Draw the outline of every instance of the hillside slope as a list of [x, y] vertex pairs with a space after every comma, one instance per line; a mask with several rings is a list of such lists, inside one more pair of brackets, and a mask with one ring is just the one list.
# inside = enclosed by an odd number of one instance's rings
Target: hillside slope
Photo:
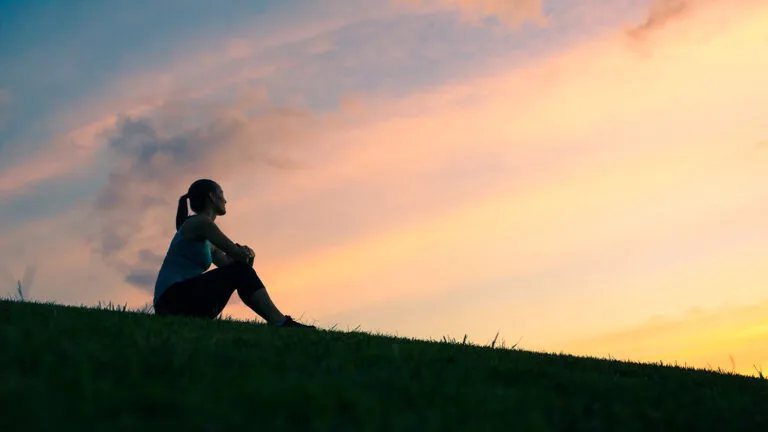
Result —
[[197, 431], [228, 430], [417, 431], [441, 430], [574, 430], [607, 431], [688, 430], [747, 431], [768, 430], [768, 380], [679, 368], [395, 338], [358, 333], [273, 328], [253, 323], [168, 318], [136, 313], [4, 301], [0, 303], [0, 401], [3, 430], [172, 430]]

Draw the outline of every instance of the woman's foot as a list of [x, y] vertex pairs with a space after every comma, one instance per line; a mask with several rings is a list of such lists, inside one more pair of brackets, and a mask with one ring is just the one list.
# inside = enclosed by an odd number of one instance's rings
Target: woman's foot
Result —
[[280, 327], [284, 327], [305, 328], [317, 328], [314, 326], [300, 323], [296, 321], [289, 315], [285, 315], [285, 319], [280, 322], [274, 324], [275, 326]]

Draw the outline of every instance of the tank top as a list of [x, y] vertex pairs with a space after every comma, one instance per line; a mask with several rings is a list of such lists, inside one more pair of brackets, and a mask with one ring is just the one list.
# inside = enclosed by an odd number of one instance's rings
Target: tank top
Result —
[[154, 290], [153, 304], [155, 304], [162, 294], [172, 285], [177, 282], [197, 276], [206, 272], [212, 263], [211, 246], [209, 240], [195, 241], [187, 239], [182, 236], [180, 227], [175, 234], [171, 241], [165, 257], [158, 274]]

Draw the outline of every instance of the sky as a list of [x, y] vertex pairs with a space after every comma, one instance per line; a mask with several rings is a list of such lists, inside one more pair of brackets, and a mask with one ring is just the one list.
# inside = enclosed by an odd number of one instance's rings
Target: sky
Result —
[[[151, 301], [154, 280], [173, 233], [177, 200], [196, 178], [211, 178], [223, 185], [229, 213], [216, 222], [232, 239], [255, 249], [255, 268], [281, 311], [323, 327], [361, 330], [422, 339], [456, 338], [487, 345], [496, 337], [521, 349], [730, 370], [749, 375], [768, 369], [768, 131], [768, 57], [760, 54], [768, 42], [768, 3], [761, 0], [499, 0], [151, 1], [32, 2], [0, 0], [0, 281], [0, 295], [13, 296], [20, 279], [29, 299], [75, 305], [111, 302], [138, 308]], [[255, 319], [234, 294], [223, 314], [236, 319]]]

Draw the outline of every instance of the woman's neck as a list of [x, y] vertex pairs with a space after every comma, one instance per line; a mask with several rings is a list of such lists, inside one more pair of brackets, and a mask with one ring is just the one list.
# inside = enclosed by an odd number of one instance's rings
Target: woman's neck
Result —
[[197, 214], [205, 217], [210, 219], [211, 221], [215, 221], [216, 217], [216, 215], [214, 211], [210, 208], [206, 208], [206, 209]]

